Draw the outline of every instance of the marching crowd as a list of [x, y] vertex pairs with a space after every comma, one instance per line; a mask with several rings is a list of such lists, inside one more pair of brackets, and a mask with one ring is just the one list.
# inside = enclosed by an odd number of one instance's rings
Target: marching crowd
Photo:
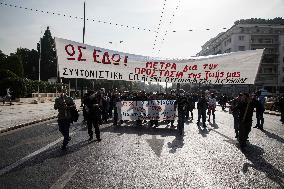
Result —
[[[241, 93], [236, 97], [229, 101], [228, 97], [224, 95], [220, 95], [217, 99], [216, 94], [203, 92], [199, 93], [187, 93], [183, 90], [175, 91], [171, 91], [171, 93], [146, 93], [145, 91], [135, 92], [129, 92], [127, 91], [120, 93], [117, 89], [110, 93], [106, 93], [104, 89], [96, 91], [89, 91], [83, 96], [82, 100], [84, 123], [87, 123], [89, 139], [89, 141], [93, 140], [93, 132], [92, 127], [94, 127], [97, 141], [101, 141], [99, 125], [107, 123], [111, 118], [114, 126], [120, 125], [124, 122], [119, 117], [120, 109], [116, 106], [118, 102], [125, 101], [138, 101], [161, 100], [175, 100], [174, 106], [177, 112], [177, 118], [178, 122], [177, 126], [178, 134], [182, 135], [184, 131], [184, 125], [186, 121], [190, 119], [193, 120], [193, 111], [196, 107], [198, 111], [197, 122], [198, 127], [202, 123], [203, 128], [206, 129], [206, 121], [215, 123], [216, 116], [215, 113], [217, 104], [218, 102], [225, 112], [226, 104], [230, 103], [229, 113], [233, 115], [234, 123], [235, 136], [238, 140], [241, 148], [245, 147], [252, 125], [253, 112], [256, 110], [256, 116], [257, 122], [254, 127], [263, 130], [264, 120], [263, 116], [265, 109], [265, 96], [259, 91], [253, 94]], [[69, 131], [70, 123], [78, 119], [78, 115], [73, 99], [62, 93], [60, 97], [55, 100], [54, 108], [59, 110], [58, 121], [59, 129], [64, 137], [62, 149], [65, 150], [69, 140], [70, 140]], [[149, 126], [158, 126], [160, 120], [149, 120]], [[145, 120], [136, 119], [134, 123], [138, 126], [142, 126], [142, 124], [148, 122]], [[280, 109], [284, 110], [284, 98], [282, 97], [279, 101]], [[167, 123], [174, 127], [174, 120], [167, 120]], [[284, 122], [284, 114], [281, 110], [281, 121]]]

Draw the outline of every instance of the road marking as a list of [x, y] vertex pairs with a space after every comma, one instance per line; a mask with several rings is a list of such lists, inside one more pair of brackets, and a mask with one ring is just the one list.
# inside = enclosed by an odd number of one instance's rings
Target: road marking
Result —
[[70, 181], [74, 174], [76, 174], [76, 173], [78, 170], [78, 166], [76, 165], [73, 167], [72, 167], [68, 170], [58, 179], [56, 183], [55, 183], [49, 188], [52, 189], [63, 189], [69, 181]]
[[[0, 176], [1, 176], [6, 173], [17, 167], [25, 162], [29, 160], [35, 156], [41, 153], [54, 146], [58, 143], [62, 141], [63, 139], [63, 137], [60, 138], [53, 142], [38, 150], [28, 155], [16, 162], [0, 170]], [[76, 132], [72, 132], [71, 134], [70, 132], [70, 136], [74, 135], [75, 133]]]

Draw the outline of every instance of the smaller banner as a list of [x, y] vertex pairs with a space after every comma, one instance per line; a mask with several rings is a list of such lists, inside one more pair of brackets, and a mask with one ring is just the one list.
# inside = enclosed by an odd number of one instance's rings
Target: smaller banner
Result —
[[167, 120], [174, 120], [176, 117], [176, 113], [174, 103], [175, 105], [175, 100], [153, 100], [149, 101], [123, 101], [116, 106], [120, 109], [121, 118], [123, 120], [162, 120], [160, 121]]

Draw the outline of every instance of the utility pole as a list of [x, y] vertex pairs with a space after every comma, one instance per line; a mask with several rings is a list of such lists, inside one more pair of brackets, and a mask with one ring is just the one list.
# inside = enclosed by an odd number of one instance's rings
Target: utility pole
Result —
[[[38, 100], [40, 100], [39, 94], [40, 90], [40, 86], [39, 88], [41, 78], [40, 77], [40, 72], [41, 66], [40, 68], [41, 56], [41, 36], [40, 34], [40, 38], [39, 53], [39, 68], [38, 72], [39, 76], [38, 91]], [[42, 35], [42, 30], [41, 33]]]
[[[83, 30], [83, 43], [84, 45], [85, 37], [85, 0], [84, 3], [84, 15]], [[75, 78], [75, 91], [77, 95], [77, 84], [78, 86], [77, 82], [77, 78]], [[81, 99], [83, 95], [83, 93], [82, 88], [81, 90]]]

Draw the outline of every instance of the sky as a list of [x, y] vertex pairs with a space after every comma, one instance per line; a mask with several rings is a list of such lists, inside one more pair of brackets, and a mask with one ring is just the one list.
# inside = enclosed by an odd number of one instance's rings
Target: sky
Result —
[[[86, 26], [85, 43], [91, 45], [134, 54], [141, 55], [168, 58], [187, 58], [195, 55], [201, 50], [201, 46], [211, 38], [231, 27], [236, 20], [250, 18], [267, 18], [284, 17], [284, 0], [191, 0], [99, 0], [86, 0], [86, 16], [89, 20], [86, 21]], [[82, 34], [83, 20], [73, 18], [74, 16], [83, 17], [83, 0], [0, 0], [0, 3], [5, 3], [34, 9], [32, 11], [3, 5], [0, 5], [0, 48], [6, 55], [15, 52], [18, 47], [32, 49], [36, 49], [36, 45], [48, 25], [53, 36], [80, 42], [82, 42]], [[51, 12], [60, 13], [61, 16], [33, 11], [36, 9]], [[72, 18], [63, 17], [62, 14], [71, 15]], [[132, 26], [139, 29], [132, 29]], [[147, 31], [143, 31], [144, 27]]]

